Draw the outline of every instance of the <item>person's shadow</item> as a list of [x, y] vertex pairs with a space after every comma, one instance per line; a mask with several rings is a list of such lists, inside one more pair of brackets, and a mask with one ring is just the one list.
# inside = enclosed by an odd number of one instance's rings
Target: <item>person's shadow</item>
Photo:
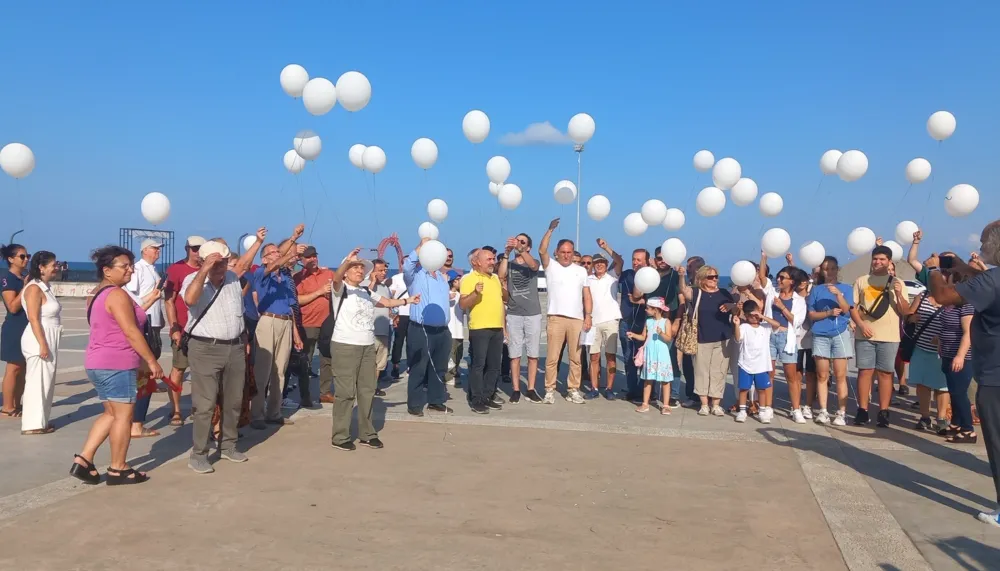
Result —
[[1000, 549], [985, 544], [968, 537], [954, 537], [948, 539], [936, 540], [933, 544], [937, 547], [963, 569], [971, 571], [986, 571], [1000, 568]]

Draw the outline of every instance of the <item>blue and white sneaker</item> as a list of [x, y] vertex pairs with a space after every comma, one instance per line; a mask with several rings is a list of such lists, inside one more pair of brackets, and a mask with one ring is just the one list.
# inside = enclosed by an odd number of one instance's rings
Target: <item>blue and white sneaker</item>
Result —
[[1000, 527], [1000, 508], [991, 512], [982, 512], [978, 514], [977, 519], [982, 522], [996, 527]]
[[610, 401], [614, 401], [616, 400], [616, 396], [613, 390], [609, 388], [604, 391], [604, 395], [605, 399]]
[[595, 389], [591, 390], [584, 394], [584, 399], [588, 400], [592, 400], [600, 397], [601, 396], [599, 391]]

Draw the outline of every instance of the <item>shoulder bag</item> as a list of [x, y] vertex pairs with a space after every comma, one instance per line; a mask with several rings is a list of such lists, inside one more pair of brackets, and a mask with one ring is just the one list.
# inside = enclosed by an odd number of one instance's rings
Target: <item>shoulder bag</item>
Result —
[[221, 292], [223, 288], [226, 284], [223, 282], [222, 286], [218, 287], [202, 313], [193, 323], [189, 329], [187, 327], [182, 333], [179, 348], [186, 357], [188, 354], [188, 345], [193, 331], [209, 311]]
[[699, 288], [695, 304], [692, 312], [685, 311], [682, 320], [677, 338], [676, 346], [686, 355], [693, 355], [697, 354], [698, 346], [698, 313], [702, 292]]
[[[943, 304], [923, 323], [918, 327], [913, 323], [908, 323], [904, 326], [899, 349], [901, 361], [908, 363], [911, 359], [914, 351], [916, 347], [916, 343], [920, 336], [926, 328], [941, 312], [944, 308]], [[918, 312], [921, 305], [928, 294], [924, 293], [918, 306]]]
[[336, 318], [339, 313], [348, 293], [345, 285], [342, 283], [344, 289], [343, 293], [340, 297], [336, 310], [331, 312], [321, 325], [317, 345], [321, 356], [328, 358], [332, 358], [331, 344], [336, 322]]

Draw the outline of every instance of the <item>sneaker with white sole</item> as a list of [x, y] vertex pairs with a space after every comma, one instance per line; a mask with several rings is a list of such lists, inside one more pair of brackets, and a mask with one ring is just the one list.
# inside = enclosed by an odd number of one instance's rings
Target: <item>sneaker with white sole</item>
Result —
[[825, 410], [820, 410], [815, 417], [815, 421], [817, 424], [826, 425], [830, 423], [830, 418], [829, 413]]
[[583, 394], [578, 389], [572, 389], [566, 392], [566, 400], [575, 404], [584, 404], [585, 400]]
[[547, 391], [545, 395], [542, 399], [542, 403], [547, 404], [554, 404], [555, 400], [555, 390], [550, 390], [552, 391]]
[[991, 512], [982, 512], [977, 515], [977, 519], [981, 522], [997, 527], [1000, 527], [1000, 508]]
[[714, 416], [721, 417], [725, 415], [725, 411], [724, 410], [721, 406], [717, 405], [716, 405], [712, 407], [711, 412]]
[[846, 411], [842, 410], [839, 410], [833, 420], [832, 424], [835, 426], [846, 426]]
[[747, 411], [746, 410], [742, 410], [737, 413], [737, 414], [735, 418], [735, 422], [740, 423], [745, 423], [748, 417]]
[[772, 421], [774, 416], [773, 411], [770, 407], [761, 407], [759, 414], [759, 419], [761, 423], [766, 424], [770, 424]]
[[703, 416], [708, 416], [710, 412], [708, 405], [701, 405], [701, 406], [698, 412], [698, 415]]
[[802, 415], [805, 420], [811, 420], [814, 418], [812, 408], [807, 406], [802, 406], [801, 411]]
[[801, 409], [797, 409], [792, 411], [791, 418], [795, 424], [805, 424], [806, 420]]

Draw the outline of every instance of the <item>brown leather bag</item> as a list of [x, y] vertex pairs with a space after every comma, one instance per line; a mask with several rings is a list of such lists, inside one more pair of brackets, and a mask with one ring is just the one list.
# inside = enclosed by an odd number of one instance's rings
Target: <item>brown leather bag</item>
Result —
[[699, 290], [694, 307], [692, 312], [685, 311], [682, 320], [677, 338], [676, 345], [684, 355], [693, 355], [697, 354], [698, 346], [698, 313], [702, 291]]

